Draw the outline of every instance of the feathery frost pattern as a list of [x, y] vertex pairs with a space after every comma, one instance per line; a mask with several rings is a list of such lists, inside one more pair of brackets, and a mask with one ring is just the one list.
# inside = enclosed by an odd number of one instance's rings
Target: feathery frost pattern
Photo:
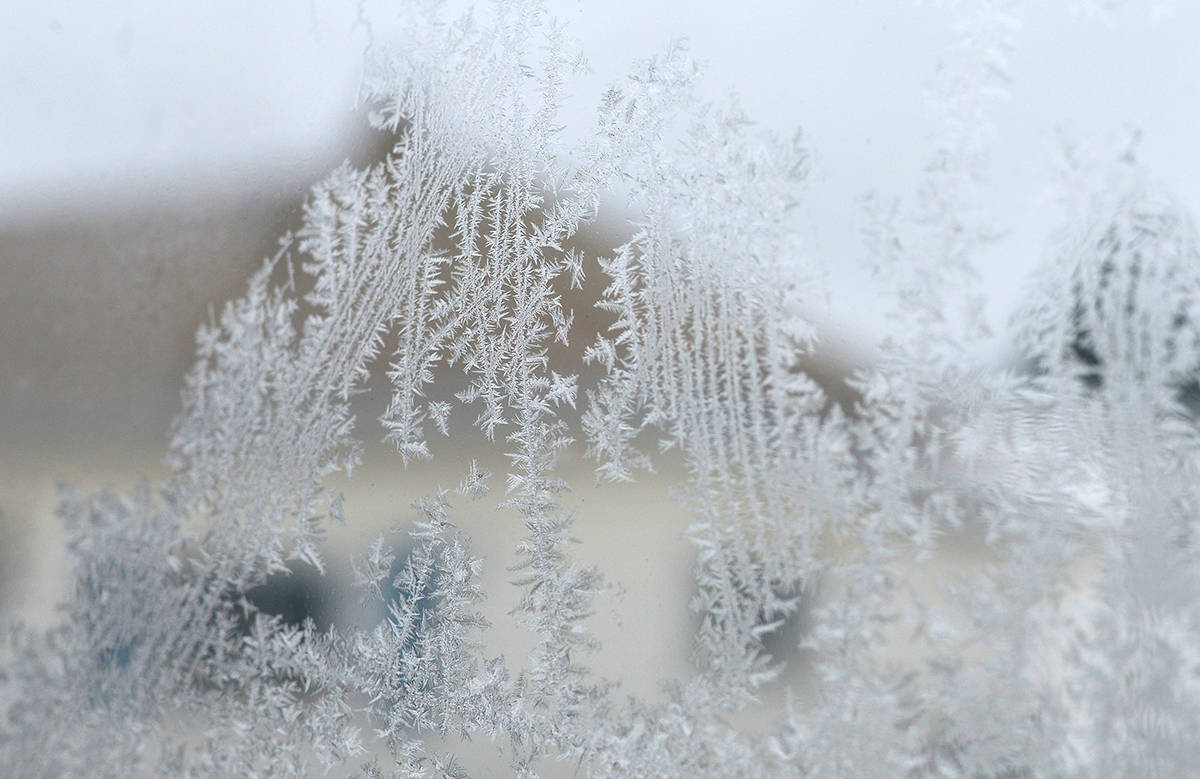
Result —
[[[374, 776], [465, 776], [445, 743], [490, 738], [496, 766], [526, 777], [566, 764], [593, 776], [1184, 776], [1200, 755], [1200, 577], [1198, 573], [1200, 245], [1188, 214], [1123, 160], [1038, 273], [1015, 328], [1030, 371], [1001, 373], [970, 363], [979, 320], [950, 310], [957, 299], [978, 312], [973, 254], [995, 234], [975, 200], [995, 112], [1003, 110], [1017, 3], [952, 4], [959, 40], [929, 94], [945, 126], [912, 201], [868, 197], [864, 230], [870, 262], [895, 293], [894, 329], [877, 364], [849, 379], [853, 403], [840, 403], [806, 369], [820, 336], [803, 314], [822, 268], [793, 231], [809, 159], [800, 135], [786, 143], [757, 128], [732, 100], [713, 104], [696, 96], [698, 69], [682, 45], [642, 63], [603, 96], [593, 133], [570, 147], [561, 139], [557, 109], [577, 62], [536, 2], [513, 2], [452, 22], [427, 3], [406, 12], [407, 41], [371, 61], [363, 95], [375, 127], [396, 140], [386, 160], [361, 170], [345, 164], [311, 192], [300, 228], [200, 333], [169, 450], [172, 476], [128, 493], [64, 490], [60, 514], [72, 534], [73, 586], [60, 626], [42, 635], [13, 626], [0, 668], [0, 766], [18, 776], [305, 775], [331, 768]], [[555, 464], [578, 441], [603, 482], [638, 479], [673, 449], [687, 468], [678, 496], [694, 514], [697, 630], [692, 677], [666, 681], [661, 701], [633, 700], [584, 665], [597, 643], [588, 621], [610, 585], [572, 555], [570, 491]], [[499, 500], [478, 462], [462, 463], [462, 485], [417, 500], [411, 552], [401, 561], [386, 536], [354, 558], [356, 584], [385, 615], [373, 628], [295, 626], [262, 611], [245, 593], [298, 560], [323, 571], [322, 534], [329, 523], [353, 522], [327, 480], [358, 465], [367, 436], [387, 440], [402, 466], [433, 456], [430, 441], [461, 416], [509, 459]], [[487, 650], [480, 560], [453, 521], [456, 501], [493, 500], [520, 519], [514, 616], [536, 639], [519, 673]], [[586, 256], [574, 239], [613, 191], [635, 204], [631, 236], [608, 256]], [[803, 659], [812, 682], [769, 727], [741, 728], [737, 717]], [[352, 404], [384, 359], [390, 396], [378, 430], [356, 431]], [[971, 542], [984, 560], [945, 583], [923, 586], [939, 555]], [[605, 321], [578, 366], [558, 356], [579, 314]], [[601, 274], [603, 293], [590, 312], [573, 296], [586, 274]]]

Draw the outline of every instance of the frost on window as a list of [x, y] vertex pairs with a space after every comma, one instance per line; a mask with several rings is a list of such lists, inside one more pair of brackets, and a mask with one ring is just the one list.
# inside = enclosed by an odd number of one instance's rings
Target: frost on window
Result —
[[[1021, 359], [1000, 370], [977, 356], [989, 334], [978, 265], [1003, 236], [980, 198], [1022, 31], [1019, 3], [947, 4], [952, 38], [923, 95], [938, 127], [912, 193], [866, 192], [855, 219], [888, 332], [872, 358], [838, 376], [822, 369], [820, 300], [840, 305], [824, 281], [851, 257], [828, 259], [798, 229], [817, 149], [759, 127], [734, 98], [706, 98], [699, 64], [681, 43], [639, 62], [603, 94], [591, 127], [563, 132], [561, 106], [582, 63], [564, 31], [535, 3], [500, 3], [462, 17], [421, 3], [404, 12], [404, 41], [370, 50], [361, 99], [390, 152], [374, 165], [342, 164], [309, 192], [299, 227], [200, 331], [167, 452], [170, 474], [127, 491], [64, 485], [58, 515], [69, 531], [70, 590], [57, 624], [46, 630], [7, 625], [0, 663], [0, 764], [9, 776], [114, 775], [465, 775], [460, 750], [486, 748], [485, 775], [706, 776], [1186, 776], [1200, 757], [1200, 571], [1197, 566], [1200, 245], [1187, 208], [1125, 153], [1069, 158], [1058, 184], [1075, 207], [1046, 251], [1009, 329]], [[633, 696], [588, 664], [597, 652], [596, 613], [621, 608], [618, 583], [582, 555], [572, 533], [579, 504], [562, 463], [584, 457], [601, 497], [636, 479], [662, 479], [692, 520], [684, 540], [694, 551], [690, 666], [663, 679], [659, 695]], [[326, 574], [328, 529], [357, 522], [340, 490], [368, 458], [385, 458], [395, 477], [443, 456], [455, 478], [415, 492], [408, 526], [358, 549], [348, 562], [360, 605], [282, 606], [269, 587]], [[517, 530], [506, 617], [527, 640], [518, 658], [498, 652], [481, 577], [487, 565], [455, 514], [482, 505]], [[599, 248], [586, 232], [612, 196], [631, 204], [621, 240]], [[618, 543], [632, 554], [644, 540], [635, 532]], [[647, 529], [659, 519], [648, 505], [637, 518]]]

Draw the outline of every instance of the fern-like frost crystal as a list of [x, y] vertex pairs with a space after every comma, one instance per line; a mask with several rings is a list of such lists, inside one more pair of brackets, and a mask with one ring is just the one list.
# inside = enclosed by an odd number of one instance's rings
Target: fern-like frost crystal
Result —
[[[576, 60], [537, 4], [517, 2], [451, 23], [422, 6], [406, 18], [407, 41], [370, 62], [363, 93], [375, 128], [395, 139], [387, 158], [362, 170], [344, 164], [311, 191], [300, 228], [200, 332], [169, 449], [170, 477], [126, 493], [64, 489], [60, 513], [71, 534], [72, 588], [59, 626], [42, 635], [13, 627], [0, 669], [0, 770], [11, 776], [305, 775], [333, 767], [379, 776], [462, 776], [465, 770], [446, 746], [474, 739], [495, 743], [494, 771], [529, 776], [568, 765], [590, 776], [1183, 776], [1200, 760], [1200, 585], [1196, 561], [1200, 439], [1194, 419], [1200, 358], [1200, 248], [1188, 214], [1133, 173], [1118, 175], [1035, 278], [1015, 330], [1030, 370], [1001, 372], [973, 364], [975, 253], [993, 235], [971, 202], [1018, 25], [1000, 2], [961, 10], [960, 41], [931, 93], [944, 128], [912, 202], [870, 198], [863, 218], [871, 264], [895, 293], [894, 328], [875, 364], [838, 383], [812, 369], [820, 331], [804, 314], [823, 271], [795, 229], [810, 157], [799, 138], [784, 142], [755, 126], [734, 102], [699, 98], [696, 66], [682, 45], [644, 62], [603, 95], [592, 132], [576, 145], [562, 141], [557, 111]], [[572, 554], [572, 499], [557, 463], [577, 443], [601, 482], [637, 480], [668, 456], [687, 473], [675, 494], [694, 514], [696, 632], [691, 677], [667, 682], [658, 700], [627, 699], [585, 664], [597, 644], [588, 622], [610, 584]], [[354, 583], [380, 616], [372, 626], [295, 624], [265, 612], [246, 593], [300, 562], [323, 571], [322, 535], [329, 523], [353, 522], [329, 478], [359, 465], [368, 436], [394, 447], [397, 468], [433, 457], [438, 437], [463, 435], [461, 419], [508, 462], [496, 478], [479, 461], [461, 462], [458, 490], [431, 489], [415, 505], [408, 547], [384, 536], [353, 557]], [[487, 650], [480, 561], [454, 520], [456, 504], [491, 500], [519, 524], [513, 616], [534, 638], [518, 670]], [[614, 192], [631, 202], [630, 232], [612, 251], [589, 251], [579, 235]], [[803, 662], [807, 688], [765, 726], [745, 727], [740, 717]], [[356, 397], [386, 391], [379, 429], [357, 430]], [[951, 550], [970, 545], [982, 563], [935, 576]], [[581, 342], [576, 320], [601, 323]]]

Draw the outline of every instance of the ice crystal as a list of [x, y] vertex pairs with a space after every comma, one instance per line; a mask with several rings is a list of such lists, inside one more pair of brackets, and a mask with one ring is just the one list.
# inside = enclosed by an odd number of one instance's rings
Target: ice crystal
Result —
[[[360, 170], [345, 164], [312, 191], [301, 228], [200, 333], [170, 446], [171, 477], [128, 493], [64, 491], [60, 513], [72, 533], [73, 588], [60, 626], [42, 635], [13, 628], [1, 672], [0, 762], [11, 775], [288, 775], [334, 766], [377, 776], [463, 776], [459, 760], [430, 746], [427, 737], [493, 739], [498, 762], [523, 777], [560, 758], [595, 776], [935, 776], [1185, 775], [1200, 753], [1200, 587], [1195, 560], [1199, 436], [1184, 404], [1200, 359], [1196, 236], [1183, 209], [1139, 184], [1111, 191], [1035, 280], [1019, 329], [1032, 374], [998, 373], [969, 362], [977, 319], [948, 312], [957, 300], [977, 309], [972, 255], [995, 234], [969, 200], [988, 141], [988, 115], [1003, 99], [1015, 12], [994, 2], [961, 10], [960, 40], [931, 93], [945, 129], [911, 202], [871, 197], [865, 227], [874, 266], [897, 294], [892, 333], [878, 364], [853, 376], [854, 403], [842, 408], [804, 367], [818, 340], [801, 291], [820, 271], [792, 230], [809, 159], [800, 137], [783, 142], [753, 125], [733, 101], [706, 102], [694, 90], [698, 69], [682, 45], [642, 63], [603, 96], [594, 132], [576, 146], [562, 142], [557, 111], [575, 59], [537, 5], [521, 1], [447, 23], [437, 8], [412, 9], [407, 42], [373, 60], [363, 93], [376, 128], [396, 138], [387, 160]], [[436, 489], [419, 501], [406, 557], [385, 537], [354, 558], [355, 582], [384, 615], [372, 626], [293, 624], [266, 613], [246, 593], [298, 561], [322, 570], [321, 536], [327, 523], [349, 521], [328, 477], [352, 470], [363, 455], [352, 405], [382, 357], [390, 390], [381, 433], [405, 464], [434, 455], [430, 441], [463, 417], [508, 457], [501, 503], [521, 519], [514, 616], [536, 639], [519, 674], [485, 650], [480, 561], [454, 522], [454, 500], [489, 500], [489, 472], [471, 460], [456, 493]], [[601, 480], [633, 480], [675, 448], [688, 472], [679, 495], [695, 513], [697, 625], [694, 676], [667, 684], [662, 702], [627, 700], [583, 663], [597, 642], [587, 625], [607, 582], [571, 554], [572, 511], [555, 463], [575, 438], [585, 444]], [[803, 655], [817, 690], [765, 730], [739, 727], [735, 716]], [[588, 257], [574, 240], [606, 193], [621, 190], [637, 208], [630, 238], [607, 256]], [[946, 545], [976, 538], [986, 560], [942, 587], [914, 587]], [[584, 348], [586, 371], [555, 355], [576, 336], [574, 317], [599, 313], [608, 324]], [[604, 282], [593, 312], [571, 295], [595, 272]], [[784, 635], [795, 652], [768, 651]]]

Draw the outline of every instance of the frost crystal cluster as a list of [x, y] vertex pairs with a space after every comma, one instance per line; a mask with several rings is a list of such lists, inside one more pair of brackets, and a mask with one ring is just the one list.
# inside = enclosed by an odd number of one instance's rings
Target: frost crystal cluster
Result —
[[[969, 206], [1016, 25], [994, 4], [962, 4], [962, 39], [930, 95], [945, 125], [918, 192], [895, 206], [869, 200], [864, 219], [871, 264], [895, 294], [891, 334], [876, 364], [857, 371], [839, 397], [808, 370], [820, 337], [804, 314], [823, 273], [793, 229], [809, 155], [759, 129], [732, 104], [698, 97], [695, 65], [681, 46], [643, 63], [604, 95], [593, 131], [576, 144], [562, 141], [557, 110], [576, 63], [537, 5], [506, 3], [453, 23], [421, 4], [404, 23], [411, 39], [373, 61], [364, 87], [373, 125], [396, 140], [384, 162], [336, 170], [310, 194], [302, 227], [199, 335], [170, 447], [171, 477], [126, 493], [65, 491], [60, 513], [72, 532], [73, 586], [60, 626], [44, 634], [11, 628], [0, 666], [0, 771], [10, 776], [277, 775], [362, 771], [371, 776], [463, 776], [461, 764], [442, 746], [470, 738], [494, 743], [494, 772], [530, 776], [564, 767], [588, 776], [1185, 776], [1200, 760], [1200, 435], [1194, 415], [1200, 359], [1200, 250], [1189, 216], [1131, 172], [1113, 175], [1081, 211], [1035, 279], [1015, 328], [1030, 370], [1005, 373], [973, 365], [974, 256], [992, 232]], [[582, 664], [596, 644], [587, 622], [607, 586], [602, 574], [571, 556], [571, 495], [555, 464], [573, 442], [587, 449], [599, 480], [633, 480], [668, 456], [687, 466], [676, 496], [694, 513], [696, 635], [691, 678], [667, 681], [661, 700], [634, 700]], [[389, 441], [400, 465], [429, 457], [457, 418], [474, 418], [480, 439], [508, 456], [502, 498], [490, 497], [486, 470], [464, 461], [458, 493], [435, 490], [418, 503], [411, 555], [399, 561], [384, 538], [355, 558], [358, 584], [387, 614], [374, 628], [295, 626], [262, 611], [245, 593], [298, 560], [322, 569], [321, 535], [327, 522], [355, 522], [327, 482], [364, 456], [359, 435]], [[518, 673], [486, 650], [479, 560], [454, 522], [454, 504], [466, 498], [497, 501], [521, 522], [515, 617], [537, 640]], [[766, 727], [742, 726], [739, 715], [796, 662], [808, 663], [812, 686]], [[612, 192], [632, 203], [636, 216], [624, 244], [595, 256], [577, 238]], [[380, 429], [356, 431], [355, 401], [384, 362], [390, 390]], [[978, 562], [927, 587], [924, 572], [952, 545], [973, 544]], [[576, 318], [602, 323], [594, 340], [578, 344]], [[599, 300], [575, 293], [602, 278]]]

